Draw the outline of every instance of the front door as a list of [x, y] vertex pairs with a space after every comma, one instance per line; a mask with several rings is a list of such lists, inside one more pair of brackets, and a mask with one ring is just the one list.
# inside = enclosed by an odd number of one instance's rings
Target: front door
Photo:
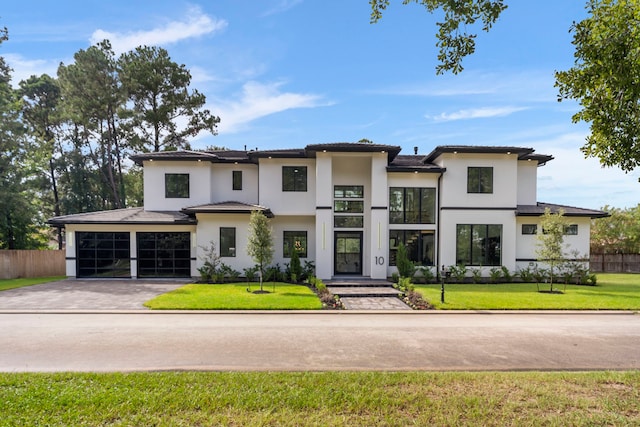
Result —
[[335, 245], [334, 270], [335, 274], [347, 274], [362, 275], [362, 232], [335, 232]]

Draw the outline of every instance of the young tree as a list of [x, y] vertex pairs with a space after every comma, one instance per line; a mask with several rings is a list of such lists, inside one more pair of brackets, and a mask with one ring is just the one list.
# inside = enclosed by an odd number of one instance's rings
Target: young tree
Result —
[[[437, 23], [438, 31], [436, 35], [437, 41], [436, 45], [439, 49], [438, 59], [439, 63], [436, 67], [436, 73], [441, 74], [450, 71], [456, 74], [463, 70], [462, 61], [464, 57], [474, 53], [476, 34], [467, 32], [465, 28], [474, 26], [477, 21], [481, 21], [483, 31], [488, 32], [500, 15], [507, 7], [502, 0], [460, 0], [456, 1], [446, 0], [403, 0], [402, 4], [416, 3], [422, 5], [430, 14], [442, 9], [444, 13], [444, 20]], [[370, 0], [371, 10], [371, 23], [377, 23], [382, 17], [383, 12], [389, 5], [391, 0]]]
[[260, 291], [263, 292], [263, 278], [266, 266], [272, 262], [274, 253], [272, 231], [268, 218], [261, 212], [257, 211], [253, 211], [250, 216], [249, 227], [249, 235], [247, 247], [247, 253], [259, 267], [260, 277]]
[[550, 292], [553, 292], [554, 269], [562, 264], [565, 259], [564, 248], [564, 235], [567, 224], [562, 208], [558, 213], [551, 213], [550, 209], [546, 208], [543, 216], [541, 217], [540, 224], [541, 229], [537, 236], [537, 242], [536, 255], [539, 261], [544, 262], [549, 265], [550, 271]]
[[556, 73], [556, 85], [559, 90], [558, 101], [573, 99], [580, 103], [581, 108], [572, 118], [574, 123], [582, 121], [590, 124], [591, 133], [581, 151], [588, 157], [598, 157], [603, 166], [617, 166], [628, 172], [640, 165], [640, 88], [640, 76], [640, 0], [589, 0], [587, 7], [590, 16], [572, 26], [575, 63], [569, 70]]
[[[189, 92], [191, 75], [184, 65], [179, 65], [171, 60], [167, 51], [159, 47], [140, 46], [131, 52], [123, 54], [118, 60], [120, 80], [128, 97], [134, 103], [130, 113], [128, 127], [133, 133], [132, 137], [138, 140], [142, 149], [155, 152], [170, 149], [174, 150], [184, 148], [186, 136], [195, 136], [202, 131], [208, 131], [215, 135], [217, 123], [221, 120], [202, 107], [205, 103], [205, 96], [196, 90]], [[183, 118], [187, 123], [182, 129], [178, 128], [177, 120]]]

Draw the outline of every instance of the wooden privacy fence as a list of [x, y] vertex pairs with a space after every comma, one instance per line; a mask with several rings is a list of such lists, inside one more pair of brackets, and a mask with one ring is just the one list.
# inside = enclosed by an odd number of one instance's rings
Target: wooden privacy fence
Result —
[[66, 274], [65, 263], [65, 250], [0, 250], [0, 279], [27, 278], [32, 277], [63, 276]]
[[621, 273], [640, 273], [640, 254], [590, 254], [590, 270], [593, 272]]

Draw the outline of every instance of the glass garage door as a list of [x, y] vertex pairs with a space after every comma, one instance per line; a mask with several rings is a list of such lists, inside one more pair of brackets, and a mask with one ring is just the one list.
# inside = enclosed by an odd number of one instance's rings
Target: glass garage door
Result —
[[130, 260], [130, 232], [76, 232], [77, 247], [76, 251], [77, 269], [76, 273], [78, 277], [86, 278], [91, 277], [131, 277]]
[[139, 232], [137, 235], [137, 245], [138, 277], [191, 277], [191, 269], [190, 232]]

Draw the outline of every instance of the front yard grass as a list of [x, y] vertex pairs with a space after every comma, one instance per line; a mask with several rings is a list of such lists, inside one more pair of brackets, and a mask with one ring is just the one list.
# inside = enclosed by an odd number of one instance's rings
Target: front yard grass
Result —
[[[247, 291], [248, 286], [246, 282], [229, 284], [194, 284], [186, 285], [175, 290], [161, 295], [148, 301], [143, 305], [152, 309], [165, 310], [305, 310], [322, 309], [322, 303], [313, 291], [306, 286], [275, 282], [275, 292], [272, 282], [264, 283], [263, 288], [270, 293], [258, 294]], [[251, 292], [259, 289], [259, 284], [251, 283]]]
[[[562, 290], [563, 294], [540, 293], [535, 283], [487, 284], [445, 284], [445, 303], [440, 303], [441, 291], [440, 285], [416, 285], [416, 290], [438, 309], [445, 310], [519, 310], [523, 309], [544, 310], [640, 310], [640, 275], [634, 274], [611, 274], [606, 273], [597, 275], [598, 279], [596, 286], [587, 286], [567, 285], [565, 291], [563, 283], [553, 287]], [[540, 290], [549, 290], [549, 284], [539, 284]]]
[[45, 283], [61, 280], [66, 278], [66, 276], [54, 276], [50, 277], [29, 278], [7, 279], [0, 279], [0, 291], [28, 286]]
[[437, 373], [421, 372], [165, 372], [143, 373], [37, 373], [0, 373], [1, 426], [78, 426], [261, 425], [403, 426], [410, 425], [466, 426], [569, 425], [640, 425], [640, 371], [625, 372], [478, 372], [474, 373], [452, 372]]

